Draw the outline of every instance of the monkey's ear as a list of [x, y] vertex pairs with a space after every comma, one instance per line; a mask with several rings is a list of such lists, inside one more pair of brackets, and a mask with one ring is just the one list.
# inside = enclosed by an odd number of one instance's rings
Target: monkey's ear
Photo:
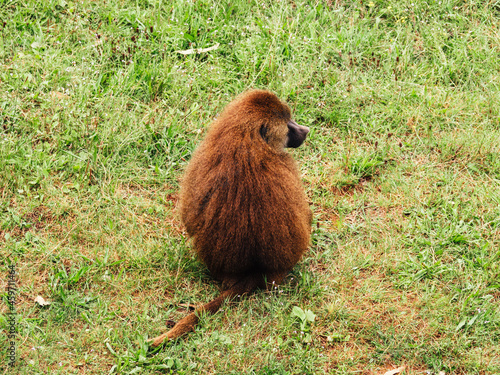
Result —
[[268, 143], [267, 132], [268, 132], [268, 128], [264, 125], [262, 125], [259, 131], [262, 138], [266, 143]]

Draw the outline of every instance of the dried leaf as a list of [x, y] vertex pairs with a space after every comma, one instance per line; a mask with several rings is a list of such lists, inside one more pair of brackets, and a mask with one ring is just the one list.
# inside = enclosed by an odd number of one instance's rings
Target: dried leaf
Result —
[[197, 53], [198, 54], [207, 52], [218, 49], [218, 48], [220, 44], [218, 43], [217, 42], [214, 46], [206, 48], [201, 49], [197, 49], [179, 50], [174, 52], [176, 52], [185, 55], [193, 54]]
[[37, 303], [41, 306], [46, 306], [51, 304], [51, 302], [50, 301], [46, 301], [43, 297], [39, 296], [37, 296], [34, 301]]
[[385, 372], [384, 375], [393, 375], [398, 374], [404, 371], [405, 370], [405, 366], [401, 366], [401, 367]]
[[50, 95], [52, 99], [57, 99], [61, 100], [68, 99], [69, 97], [69, 96], [63, 93], [56, 91], [52, 91], [51, 90]]

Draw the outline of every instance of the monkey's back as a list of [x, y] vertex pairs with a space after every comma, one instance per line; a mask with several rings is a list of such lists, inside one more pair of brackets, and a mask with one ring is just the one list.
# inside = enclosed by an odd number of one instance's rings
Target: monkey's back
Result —
[[213, 129], [195, 152], [188, 166], [181, 186], [180, 201], [181, 219], [193, 241], [194, 247], [199, 257], [207, 266], [215, 278], [223, 279], [232, 275], [238, 277], [248, 274], [282, 272], [287, 272], [295, 265], [309, 245], [310, 237], [311, 214], [294, 160], [285, 152], [274, 151], [263, 142], [253, 139], [251, 134], [239, 133], [215, 124]]

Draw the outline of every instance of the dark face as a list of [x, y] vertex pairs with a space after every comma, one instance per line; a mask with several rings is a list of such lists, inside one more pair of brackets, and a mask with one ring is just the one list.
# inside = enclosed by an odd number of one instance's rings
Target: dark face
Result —
[[294, 120], [289, 120], [287, 124], [288, 130], [286, 142], [285, 147], [296, 148], [300, 146], [304, 141], [309, 131], [309, 127], [298, 125]]

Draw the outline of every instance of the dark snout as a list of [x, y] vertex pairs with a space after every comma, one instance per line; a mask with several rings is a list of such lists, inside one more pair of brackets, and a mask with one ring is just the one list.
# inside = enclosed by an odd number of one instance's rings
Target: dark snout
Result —
[[289, 120], [287, 124], [288, 128], [288, 132], [285, 147], [296, 148], [300, 146], [304, 141], [309, 131], [309, 127], [298, 125], [294, 120]]

